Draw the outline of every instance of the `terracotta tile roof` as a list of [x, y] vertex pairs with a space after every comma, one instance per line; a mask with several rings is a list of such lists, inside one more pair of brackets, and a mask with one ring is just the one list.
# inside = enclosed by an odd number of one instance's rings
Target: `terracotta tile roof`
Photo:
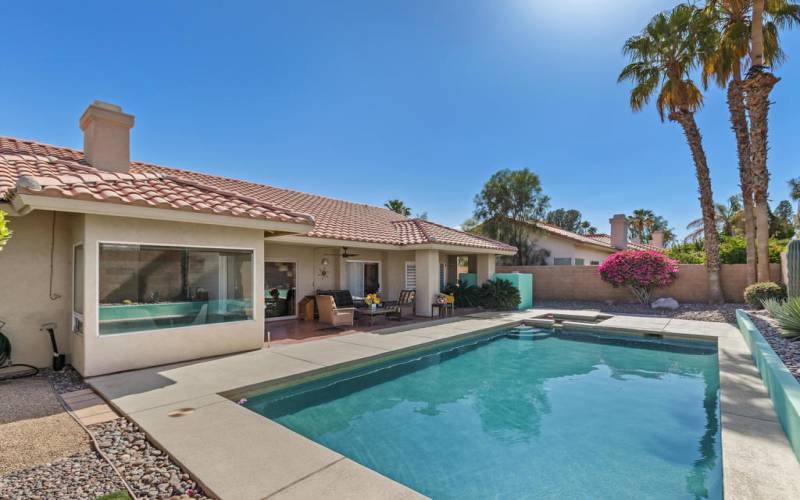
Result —
[[87, 164], [81, 151], [11, 138], [0, 137], [0, 201], [22, 188], [15, 187], [20, 176], [29, 176], [43, 187], [36, 194], [41, 195], [159, 207], [239, 216], [260, 217], [272, 220], [307, 223], [313, 219], [314, 227], [306, 236], [321, 238], [402, 246], [416, 244], [433, 243], [502, 251], [515, 251], [514, 247], [486, 238], [466, 233], [430, 222], [407, 218], [388, 209], [197, 172], [131, 161], [130, 174], [114, 174], [95, 169]]
[[[653, 245], [633, 242], [629, 240], [628, 243], [628, 248], [638, 250], [649, 251], [651, 250], [656, 251], [663, 252], [666, 250], [663, 248], [657, 247]], [[587, 235], [588, 237], [605, 245], [611, 247], [611, 240], [610, 235], [606, 234], [599, 233], [592, 235]]]
[[[610, 251], [616, 251], [616, 248], [612, 246], [610, 236], [607, 234], [581, 235], [564, 229], [557, 226], [537, 221], [531, 223], [535, 226], [550, 233], [581, 243], [604, 247]], [[636, 243], [629, 241], [627, 248], [639, 250], [653, 250], [663, 252], [665, 249], [646, 244]]]
[[469, 246], [490, 249], [498, 248], [509, 251], [516, 251], [515, 247], [484, 237], [463, 232], [422, 219], [408, 219], [410, 220], [395, 221], [393, 223], [404, 244], [433, 243], [449, 245]]
[[149, 172], [114, 173], [98, 170], [86, 164], [81, 154], [77, 151], [14, 139], [0, 137], [0, 200], [9, 198], [15, 194], [24, 194], [133, 205], [266, 220], [310, 225], [314, 223], [312, 217], [235, 193], [209, 187], [162, 173]]

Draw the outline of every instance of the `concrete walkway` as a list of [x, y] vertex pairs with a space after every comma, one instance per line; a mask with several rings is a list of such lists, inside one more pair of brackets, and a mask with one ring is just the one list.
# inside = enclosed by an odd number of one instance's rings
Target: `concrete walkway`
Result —
[[[429, 323], [421, 327], [397, 327], [376, 332], [333, 337], [311, 342], [283, 345], [227, 357], [92, 378], [88, 382], [120, 411], [128, 416], [212, 493], [222, 498], [306, 498], [324, 495], [329, 498], [413, 498], [420, 494], [246, 409], [231, 400], [268, 386], [278, 386], [300, 378], [344, 368], [395, 353], [478, 334], [525, 320], [546, 325], [551, 322], [536, 318], [548, 313], [566, 314], [589, 321], [597, 317], [597, 312], [532, 310], [520, 313], [484, 313]], [[760, 379], [738, 330], [733, 325], [651, 317], [615, 316], [598, 324], [564, 323], [575, 328], [646, 332], [681, 338], [701, 338], [718, 341], [720, 357], [723, 467], [725, 493], [728, 498], [800, 498], [800, 466], [789, 448]]]

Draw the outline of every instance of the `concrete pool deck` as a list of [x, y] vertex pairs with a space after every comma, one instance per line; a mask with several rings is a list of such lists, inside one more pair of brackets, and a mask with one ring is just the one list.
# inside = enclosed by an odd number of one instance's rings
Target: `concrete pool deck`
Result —
[[[423, 498], [420, 494], [239, 405], [230, 399], [262, 388], [350, 366], [392, 354], [452, 340], [525, 321], [547, 324], [540, 316], [550, 313], [593, 321], [597, 312], [534, 309], [515, 313], [481, 313], [418, 325], [401, 326], [368, 333], [356, 333], [217, 358], [96, 377], [87, 382], [194, 476], [209, 493], [221, 498], [304, 498], [324, 496], [328, 498]], [[603, 331], [622, 330], [681, 338], [716, 339], [719, 351], [722, 454], [724, 489], [726, 498], [800, 498], [800, 465], [790, 448], [744, 340], [735, 325], [655, 317], [615, 315], [598, 323], [564, 323], [572, 327]]]

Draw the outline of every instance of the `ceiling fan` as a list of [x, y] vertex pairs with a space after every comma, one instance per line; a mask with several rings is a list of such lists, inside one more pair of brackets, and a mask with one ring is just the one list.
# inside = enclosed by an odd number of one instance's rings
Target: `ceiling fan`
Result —
[[341, 256], [343, 258], [355, 257], [359, 255], [359, 254], [348, 253], [348, 247], [342, 247], [342, 251], [343, 249]]

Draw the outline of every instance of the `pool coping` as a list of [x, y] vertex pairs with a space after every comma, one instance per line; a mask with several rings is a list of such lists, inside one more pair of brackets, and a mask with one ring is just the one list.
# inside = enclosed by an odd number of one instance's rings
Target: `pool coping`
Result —
[[[273, 385], [291, 383], [298, 379], [345, 369], [367, 362], [446, 342], [453, 342], [523, 322], [543, 326], [552, 324], [542, 314], [566, 314], [591, 321], [599, 312], [533, 309], [509, 313], [480, 313], [428, 324], [397, 327], [369, 333], [362, 332], [295, 344], [285, 344], [231, 356], [90, 378], [87, 382], [116, 409], [137, 424], [155, 444], [173, 457], [211, 494], [220, 498], [304, 498], [323, 495], [328, 498], [424, 498], [419, 493], [254, 413], [230, 399]], [[599, 332], [631, 332], [676, 338], [709, 340], [717, 342], [719, 355], [723, 482], [726, 497], [800, 497], [800, 465], [791, 449], [743, 337], [735, 325], [647, 316], [615, 315], [599, 323], [563, 322], [564, 327]], [[170, 417], [175, 410], [190, 408], [182, 417]]]

